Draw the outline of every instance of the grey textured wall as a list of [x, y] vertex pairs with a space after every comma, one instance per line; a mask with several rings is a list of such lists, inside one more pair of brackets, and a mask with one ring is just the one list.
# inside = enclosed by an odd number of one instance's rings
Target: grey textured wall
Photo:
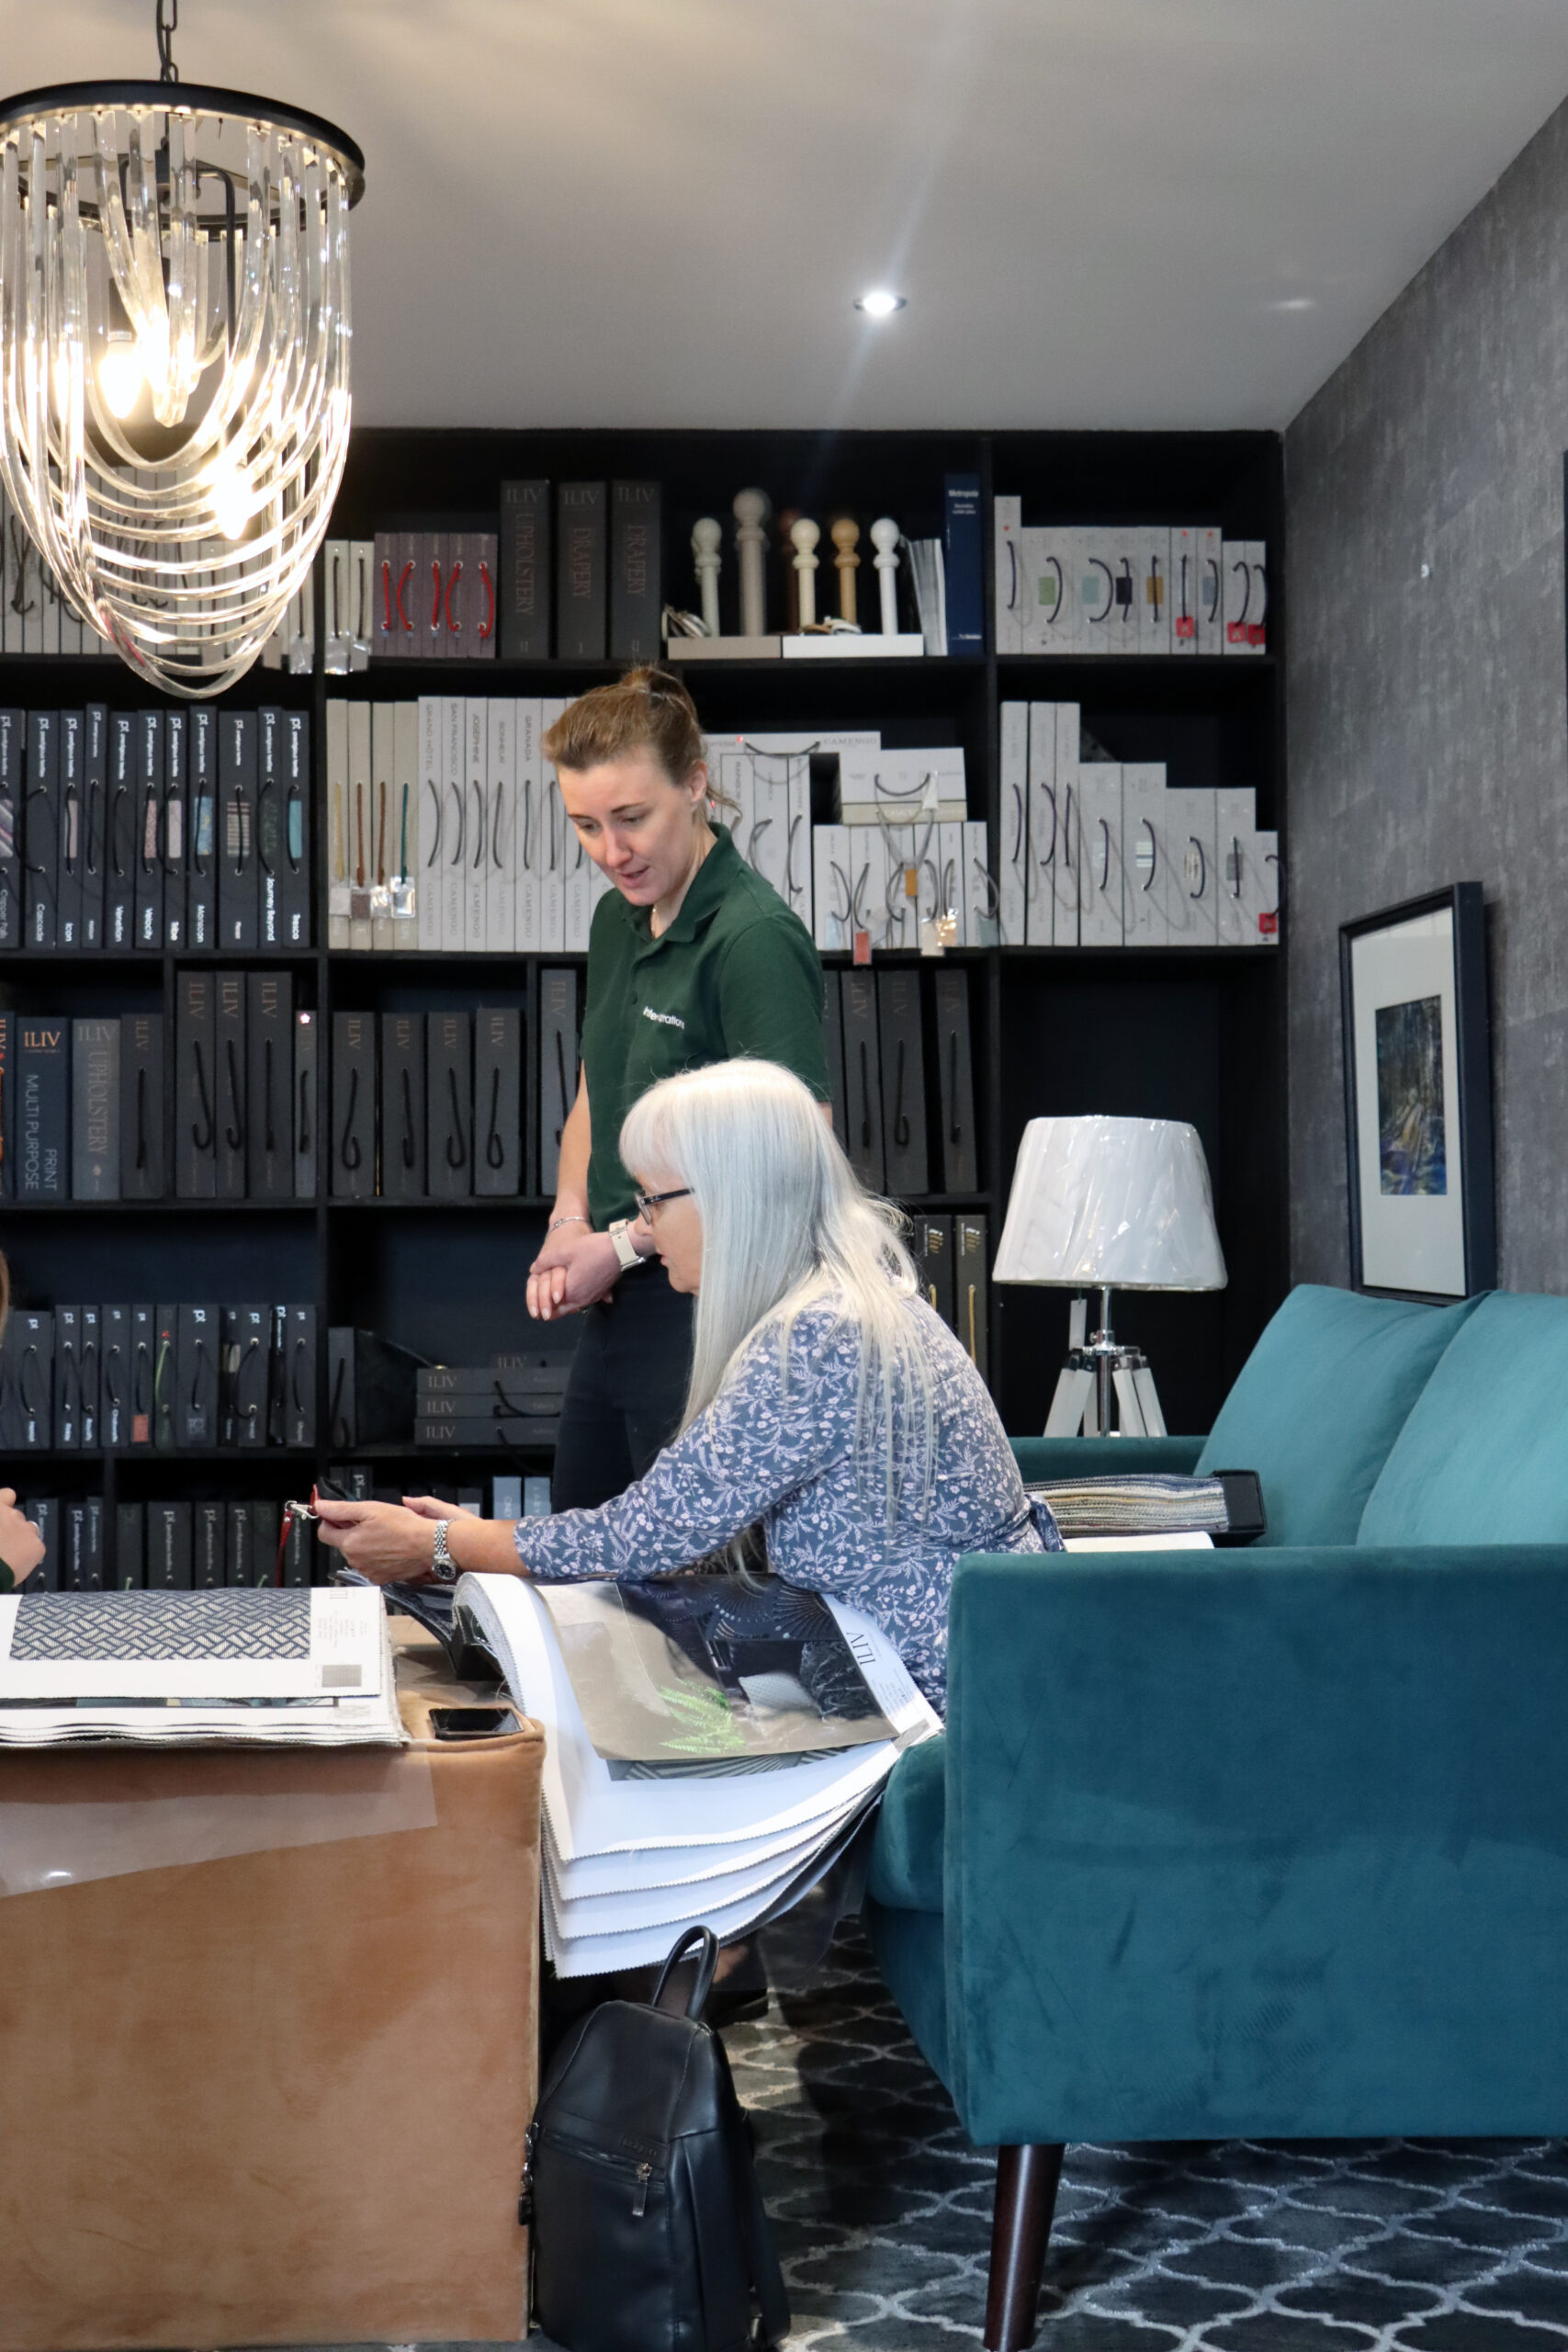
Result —
[[1568, 1291], [1568, 687], [1564, 662], [1562, 459], [1568, 442], [1568, 107], [1558, 111], [1293, 423], [1287, 435], [1291, 1162], [1293, 1279], [1344, 1283], [1349, 1278], [1337, 940], [1339, 922], [1457, 879], [1478, 878], [1485, 885], [1492, 998], [1500, 1279], [1510, 1289]]

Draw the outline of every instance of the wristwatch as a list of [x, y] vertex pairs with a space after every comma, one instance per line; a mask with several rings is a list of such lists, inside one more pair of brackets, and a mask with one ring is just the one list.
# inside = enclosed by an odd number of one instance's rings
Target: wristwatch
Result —
[[630, 1228], [636, 1220], [623, 1218], [611, 1221], [607, 1228], [622, 1270], [629, 1270], [644, 1262], [630, 1238]]
[[448, 1546], [448, 1521], [441, 1521], [435, 1523], [432, 1568], [435, 1581], [446, 1586], [455, 1585], [460, 1572], [451, 1555]]

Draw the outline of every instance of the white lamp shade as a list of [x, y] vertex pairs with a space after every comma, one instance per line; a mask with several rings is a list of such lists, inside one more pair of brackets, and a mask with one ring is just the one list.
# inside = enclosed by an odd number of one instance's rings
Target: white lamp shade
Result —
[[1199, 1136], [1187, 1123], [1095, 1116], [1034, 1119], [1027, 1124], [1020, 1148], [993, 1279], [1004, 1283], [1159, 1291], [1210, 1291], [1224, 1287], [1227, 1277], [1213, 1216], [1208, 1169]]

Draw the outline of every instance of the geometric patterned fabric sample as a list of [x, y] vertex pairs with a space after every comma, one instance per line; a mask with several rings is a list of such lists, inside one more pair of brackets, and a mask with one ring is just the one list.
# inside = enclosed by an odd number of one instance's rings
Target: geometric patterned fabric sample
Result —
[[48, 1594], [22, 1598], [8, 1654], [12, 1660], [94, 1660], [309, 1659], [310, 1653], [311, 1617], [310, 1591], [237, 1589], [231, 1591]]

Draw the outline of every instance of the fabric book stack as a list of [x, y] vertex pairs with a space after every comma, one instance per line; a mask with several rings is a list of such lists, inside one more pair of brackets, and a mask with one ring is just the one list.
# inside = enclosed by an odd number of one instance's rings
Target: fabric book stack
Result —
[[386, 1614], [378, 1591], [332, 1587], [310, 1590], [73, 1593], [0, 1597], [0, 1746], [46, 1746], [80, 1742], [127, 1742], [162, 1747], [219, 1743], [324, 1746], [403, 1743]]
[[558, 1974], [574, 1977], [660, 1960], [682, 1926], [704, 1921], [723, 1941], [744, 1934], [799, 1898], [844, 1849], [902, 1750], [941, 1728], [884, 1633], [858, 1611], [774, 1581], [693, 1574], [640, 1585], [534, 1585], [508, 1577], [465, 1577], [456, 1589], [455, 1613], [495, 1656], [518, 1706], [545, 1726], [545, 1947]]

